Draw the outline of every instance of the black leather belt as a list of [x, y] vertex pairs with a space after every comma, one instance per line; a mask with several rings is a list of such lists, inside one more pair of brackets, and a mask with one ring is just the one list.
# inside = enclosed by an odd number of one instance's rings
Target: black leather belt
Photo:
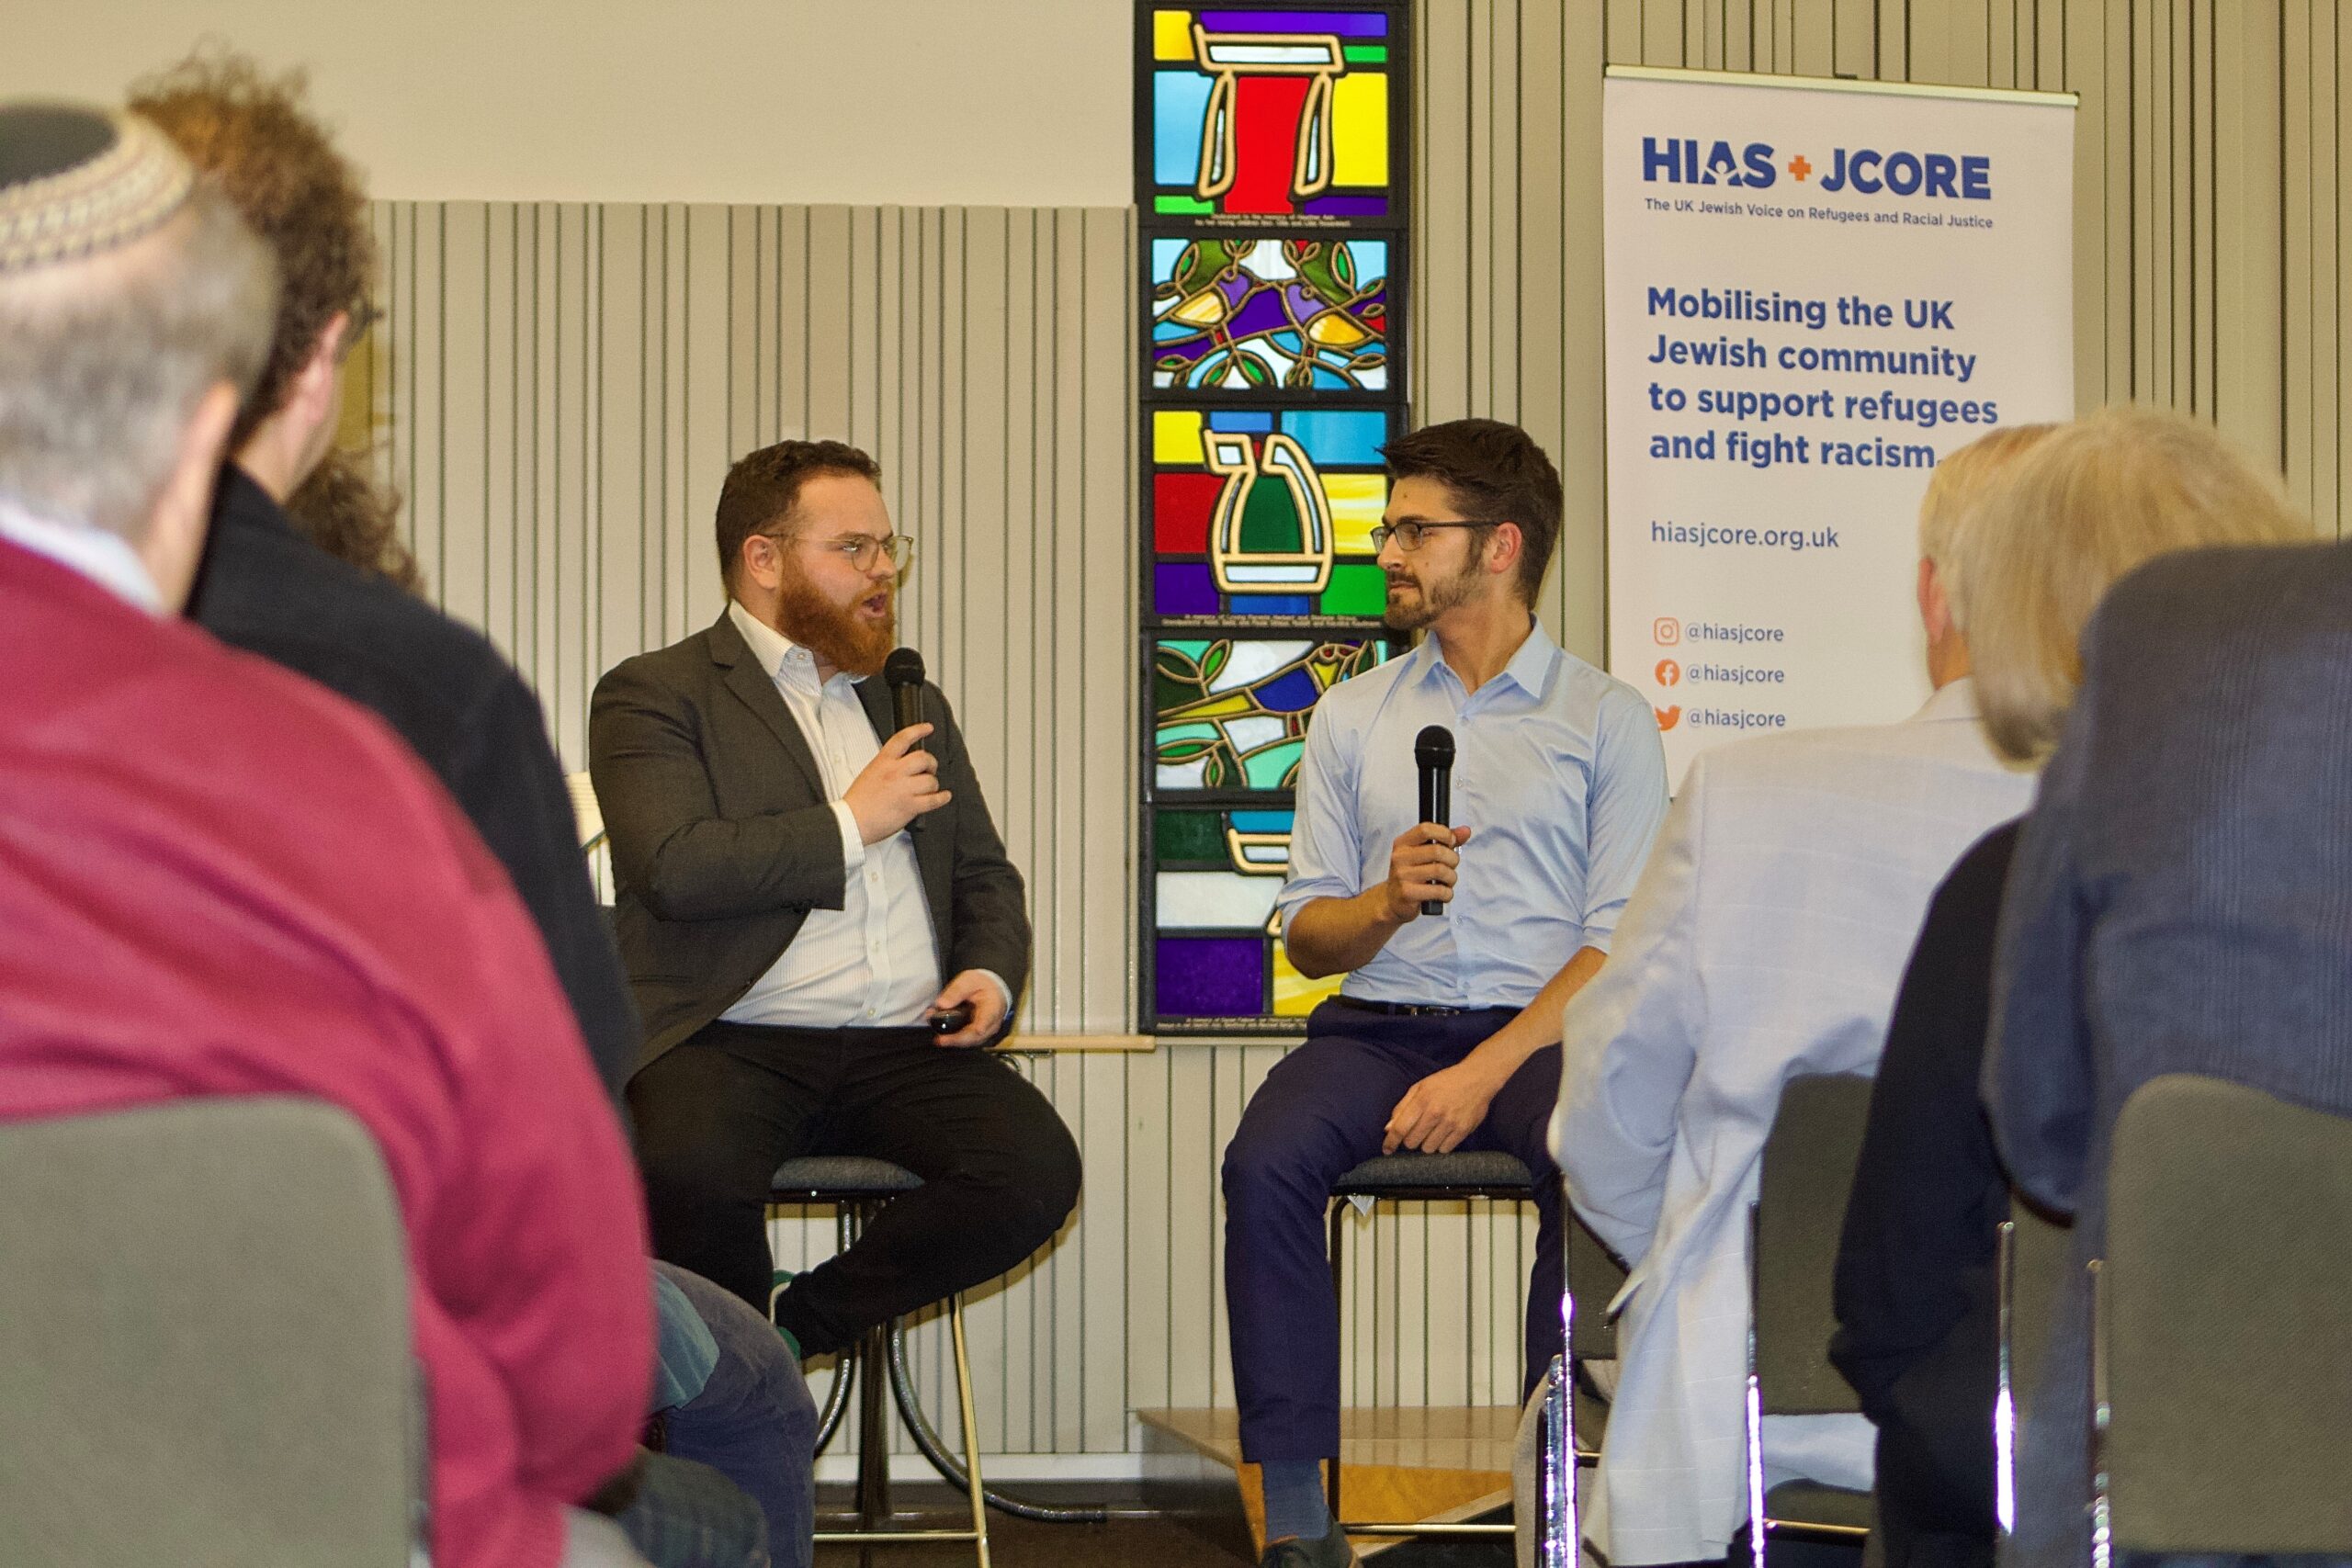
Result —
[[1335, 998], [1344, 1005], [1376, 1013], [1393, 1016], [1455, 1016], [1464, 1014], [1475, 1010], [1455, 1006], [1399, 1003], [1362, 998], [1341, 994]]

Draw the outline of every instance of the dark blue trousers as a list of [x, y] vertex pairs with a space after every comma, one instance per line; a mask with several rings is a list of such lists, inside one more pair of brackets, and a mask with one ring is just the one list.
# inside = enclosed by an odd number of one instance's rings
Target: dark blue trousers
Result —
[[[1453, 1016], [1401, 1017], [1374, 1013], [1334, 999], [1319, 1006], [1309, 1020], [1307, 1041], [1275, 1066], [1249, 1104], [1225, 1156], [1226, 1286], [1243, 1454], [1250, 1462], [1320, 1460], [1339, 1454], [1339, 1319], [1325, 1237], [1330, 1187], [1349, 1168], [1378, 1155], [1392, 1110], [1417, 1080], [1458, 1062], [1515, 1015], [1512, 1010], [1487, 1010]], [[1460, 1147], [1509, 1153], [1535, 1172], [1540, 1230], [1525, 1318], [1525, 1392], [1561, 1350], [1562, 1238], [1558, 1174], [1545, 1139], [1560, 1081], [1560, 1052], [1554, 1046], [1534, 1054], [1498, 1091], [1483, 1123]]]

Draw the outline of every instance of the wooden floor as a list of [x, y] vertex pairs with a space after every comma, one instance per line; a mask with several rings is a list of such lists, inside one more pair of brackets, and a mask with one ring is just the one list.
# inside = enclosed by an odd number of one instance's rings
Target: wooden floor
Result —
[[[1511, 1447], [1521, 1412], [1514, 1406], [1352, 1409], [1341, 1413], [1341, 1458], [1346, 1466], [1391, 1467], [1487, 1472], [1509, 1476]], [[1144, 1426], [1176, 1437], [1204, 1456], [1237, 1469], [1242, 1463], [1237, 1411], [1227, 1409], [1146, 1409], [1136, 1413]]]
[[[1242, 1568], [1255, 1561], [1248, 1541], [1236, 1531], [1220, 1532], [1196, 1518], [1116, 1519], [1104, 1525], [1042, 1525], [990, 1515], [991, 1560], [996, 1568]], [[1425, 1540], [1405, 1543], [1380, 1557], [1381, 1568], [1510, 1568], [1510, 1543], [1499, 1540], [1470, 1542]], [[909, 1545], [874, 1549], [869, 1568], [971, 1568], [977, 1557], [967, 1545]], [[893, 1499], [901, 1507], [948, 1517], [956, 1514], [962, 1498], [944, 1486], [926, 1483], [895, 1486]], [[1054, 1503], [1150, 1502], [1139, 1495], [1104, 1496], [1102, 1488], [1024, 1483], [1017, 1491]], [[815, 1551], [816, 1568], [859, 1568], [859, 1551], [854, 1546], [824, 1545]], [[847, 1506], [846, 1488], [821, 1488], [820, 1506]]]
[[[1350, 1520], [1464, 1522], [1510, 1506], [1510, 1452], [1521, 1413], [1515, 1407], [1348, 1409], [1341, 1414], [1341, 1512]], [[1153, 1409], [1136, 1412], [1154, 1447], [1173, 1442], [1210, 1463], [1232, 1472], [1252, 1543], [1263, 1540], [1262, 1492], [1257, 1467], [1242, 1462], [1237, 1414], [1229, 1409]], [[1355, 1546], [1363, 1556], [1387, 1555], [1402, 1539], [1359, 1535]]]

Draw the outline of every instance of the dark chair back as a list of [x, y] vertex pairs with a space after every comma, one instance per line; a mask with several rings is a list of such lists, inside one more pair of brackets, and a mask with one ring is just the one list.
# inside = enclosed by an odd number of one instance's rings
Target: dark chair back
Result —
[[1563, 1216], [1566, 1230], [1564, 1260], [1566, 1286], [1575, 1308], [1571, 1322], [1569, 1351], [1574, 1359], [1607, 1359], [1616, 1355], [1615, 1325], [1608, 1308], [1628, 1276], [1625, 1269], [1572, 1212]]
[[1833, 1304], [1833, 1273], [1869, 1107], [1872, 1080], [1854, 1075], [1804, 1075], [1786, 1082], [1763, 1156], [1754, 1224], [1753, 1281], [1754, 1368], [1764, 1412], [1777, 1416], [1858, 1412], [1857, 1396], [1828, 1360], [1827, 1349], [1837, 1326]]
[[2250, 1087], [2177, 1074], [2152, 1080], [2131, 1095], [2117, 1123], [2109, 1169], [2107, 1252], [2098, 1274], [2093, 1388], [2109, 1413], [2099, 1450], [2117, 1552], [2352, 1555], [2352, 1119], [2290, 1104]]

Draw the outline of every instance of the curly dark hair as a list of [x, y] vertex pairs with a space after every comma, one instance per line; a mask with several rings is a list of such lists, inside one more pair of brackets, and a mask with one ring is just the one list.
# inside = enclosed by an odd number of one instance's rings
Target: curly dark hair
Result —
[[726, 476], [716, 510], [716, 536], [723, 581], [731, 592], [743, 545], [749, 537], [789, 520], [803, 484], [820, 474], [855, 475], [879, 485], [882, 475], [878, 464], [864, 451], [842, 442], [786, 440], [752, 451], [737, 461]]
[[311, 542], [336, 558], [383, 578], [408, 592], [422, 593], [425, 585], [421, 567], [399, 532], [400, 493], [377, 480], [365, 454], [336, 446], [287, 499], [285, 509], [298, 527]]
[[282, 403], [293, 376], [309, 357], [326, 324], [341, 310], [361, 320], [379, 259], [360, 179], [305, 107], [306, 78], [298, 71], [272, 78], [247, 56], [207, 49], [134, 86], [129, 107], [155, 123], [225, 195], [276, 256], [283, 285], [267, 365], [231, 433], [229, 449], [237, 450]]

